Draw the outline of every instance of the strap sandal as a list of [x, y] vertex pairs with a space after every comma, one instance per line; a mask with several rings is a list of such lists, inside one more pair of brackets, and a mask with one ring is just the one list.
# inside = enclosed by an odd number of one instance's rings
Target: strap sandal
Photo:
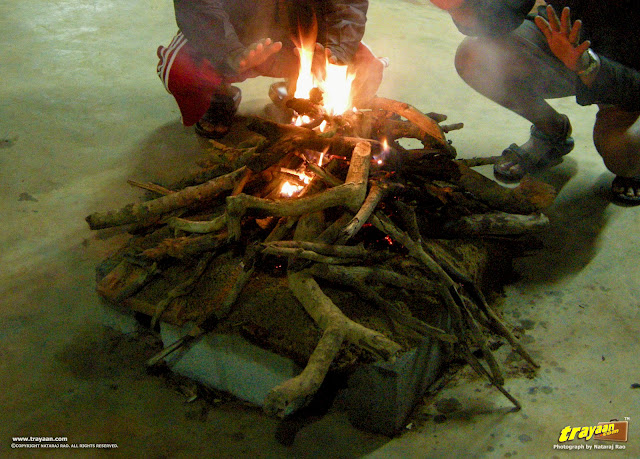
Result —
[[241, 99], [241, 90], [236, 87], [231, 87], [230, 94], [215, 94], [209, 108], [203, 117], [196, 123], [194, 127], [197, 134], [203, 137], [211, 139], [219, 139], [223, 137], [230, 131], [233, 121], [234, 116], [238, 109]]
[[564, 135], [550, 136], [534, 126], [531, 127], [529, 141], [523, 146], [512, 144], [504, 150], [501, 157], [494, 165], [494, 176], [504, 181], [519, 181], [525, 174], [537, 172], [558, 165], [563, 161], [563, 157], [572, 151], [574, 147], [574, 139], [570, 136], [571, 128], [568, 118], [563, 115], [565, 119]]
[[628, 177], [616, 176], [613, 181], [611, 186], [611, 190], [613, 194], [614, 200], [628, 204], [633, 204], [635, 205], [640, 204], [640, 176], [632, 177]]

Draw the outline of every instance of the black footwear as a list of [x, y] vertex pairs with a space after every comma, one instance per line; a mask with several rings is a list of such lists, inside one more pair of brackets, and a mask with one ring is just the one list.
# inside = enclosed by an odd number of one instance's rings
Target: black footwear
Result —
[[632, 177], [628, 177], [616, 176], [611, 185], [611, 189], [615, 200], [629, 204], [640, 204], [640, 176]]
[[534, 155], [516, 144], [512, 144], [502, 152], [502, 156], [494, 165], [494, 175], [499, 179], [506, 181], [518, 181], [526, 174], [549, 168], [562, 163], [562, 157], [572, 151], [574, 147], [574, 139], [570, 136], [571, 130], [569, 119], [563, 115], [565, 119], [565, 123], [564, 134], [557, 136], [550, 136], [534, 126], [531, 127], [529, 143], [537, 144], [536, 148], [543, 150], [541, 155]]
[[231, 86], [231, 94], [215, 94], [209, 108], [205, 114], [195, 125], [195, 132], [200, 136], [211, 139], [218, 139], [224, 137], [229, 131], [233, 122], [233, 118], [238, 109], [241, 99], [241, 89]]

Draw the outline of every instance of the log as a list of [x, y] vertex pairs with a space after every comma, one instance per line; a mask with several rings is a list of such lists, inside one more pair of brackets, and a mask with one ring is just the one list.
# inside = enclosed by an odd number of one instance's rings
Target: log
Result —
[[460, 161], [453, 161], [445, 157], [429, 156], [421, 161], [405, 161], [402, 166], [405, 173], [421, 175], [434, 180], [445, 180], [457, 185], [472, 194], [479, 201], [494, 209], [513, 214], [521, 214], [525, 215], [537, 212], [547, 207], [554, 201], [556, 194], [555, 189], [549, 185], [526, 176], [516, 188], [507, 188], [477, 172]]
[[130, 179], [126, 182], [133, 186], [147, 190], [163, 196], [168, 195], [174, 193], [174, 191], [164, 187], [160, 185], [149, 182], [141, 182], [134, 180]]
[[298, 410], [307, 404], [320, 387], [328, 371], [331, 364], [337, 355], [345, 338], [345, 327], [337, 320], [327, 326], [301, 374], [286, 381], [272, 389], [268, 394], [264, 402], [264, 409], [267, 414], [273, 415], [283, 418]]
[[374, 97], [367, 106], [367, 108], [390, 111], [395, 113], [405, 118], [420, 128], [425, 134], [425, 138], [427, 136], [432, 139], [433, 144], [441, 146], [443, 151], [451, 153], [451, 148], [447, 141], [441, 128], [437, 122], [409, 104], [389, 99], [378, 97]]
[[362, 227], [367, 221], [384, 196], [387, 190], [385, 186], [374, 185], [372, 185], [369, 193], [364, 203], [346, 227], [341, 232], [336, 241], [337, 244], [344, 244], [359, 232]]
[[192, 275], [168, 292], [167, 296], [156, 304], [152, 317], [150, 327], [153, 330], [161, 316], [162, 316], [173, 300], [179, 297], [184, 296], [190, 293], [200, 279], [215, 254], [211, 253], [206, 253], [199, 261]]
[[208, 201], [222, 193], [233, 189], [238, 181], [242, 179], [246, 168], [241, 168], [233, 172], [211, 180], [201, 185], [186, 188], [178, 192], [149, 201], [137, 204], [130, 204], [119, 210], [93, 213], [85, 218], [92, 230], [100, 229], [143, 221], [151, 217], [161, 215], [184, 207], [197, 205]]
[[166, 239], [155, 247], [143, 251], [140, 256], [153, 260], [160, 260], [167, 257], [171, 257], [180, 259], [198, 255], [204, 252], [217, 250], [227, 245], [228, 241], [226, 232], [221, 234], [208, 234], [203, 236], [189, 237], [183, 237], [170, 239]]
[[227, 226], [227, 218], [226, 214], [222, 214], [209, 221], [194, 221], [176, 217], [171, 218], [167, 221], [167, 225], [173, 229], [193, 233], [205, 234], [219, 231]]
[[530, 214], [541, 210], [547, 207], [554, 201], [556, 194], [555, 189], [549, 185], [531, 178], [523, 181], [514, 189], [504, 187], [461, 163], [457, 163], [461, 175], [458, 181], [460, 186], [471, 193], [482, 202], [497, 210], [515, 214]]
[[[422, 340], [427, 335], [448, 343], [453, 343], [457, 342], [457, 338], [436, 327], [431, 326], [420, 320], [404, 313], [395, 305], [392, 302], [385, 299], [368, 285], [374, 281], [369, 274], [363, 276], [360, 267], [352, 267], [332, 266], [316, 264], [308, 270], [313, 275], [337, 284], [354, 288], [362, 297], [382, 308], [384, 312], [388, 315], [398, 333], [408, 335], [397, 328], [402, 328], [408, 330], [411, 338]], [[397, 277], [396, 280], [401, 278], [401, 275], [394, 273]]]
[[502, 212], [492, 212], [490, 213], [469, 215], [452, 222], [447, 222], [443, 228], [446, 233], [457, 236], [520, 236], [545, 231], [549, 226], [549, 220], [547, 216], [541, 213], [526, 215], [519, 215]]

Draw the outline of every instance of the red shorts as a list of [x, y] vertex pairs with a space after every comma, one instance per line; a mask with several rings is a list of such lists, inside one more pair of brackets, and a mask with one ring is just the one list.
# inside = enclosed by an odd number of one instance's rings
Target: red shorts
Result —
[[182, 117], [182, 121], [185, 126], [190, 126], [196, 123], [205, 113], [209, 107], [214, 94], [219, 91], [225, 82], [224, 78], [207, 59], [199, 56], [189, 44], [183, 34], [179, 32], [173, 39], [168, 47], [160, 46], [156, 52], [160, 60], [157, 67], [157, 73], [168, 92], [174, 96], [179, 107]]

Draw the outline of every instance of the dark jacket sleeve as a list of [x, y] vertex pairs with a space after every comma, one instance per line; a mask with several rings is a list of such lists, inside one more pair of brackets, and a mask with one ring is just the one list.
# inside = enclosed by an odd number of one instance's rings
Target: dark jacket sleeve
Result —
[[470, 27], [455, 23], [461, 33], [471, 36], [493, 36], [491, 37], [506, 35], [521, 25], [535, 4], [535, 0], [467, 0], [463, 7], [474, 19], [474, 25]]
[[223, 2], [219, 0], [174, 0], [175, 15], [178, 26], [191, 45], [196, 49], [199, 54], [208, 59], [211, 63], [222, 71], [226, 71], [225, 59], [231, 53], [244, 48], [237, 35], [227, 13], [223, 8]]
[[612, 104], [628, 111], [640, 111], [640, 72], [625, 66], [619, 63], [602, 56], [600, 56], [601, 62], [601, 66], [596, 78], [591, 87], [588, 87], [579, 80], [577, 84], [576, 99], [580, 105], [588, 105], [597, 103], [602, 104]]
[[342, 63], [349, 63], [353, 57], [364, 34], [368, 8], [368, 1], [364, 0], [330, 0], [326, 6], [324, 19], [327, 30], [327, 45], [337, 59]]

